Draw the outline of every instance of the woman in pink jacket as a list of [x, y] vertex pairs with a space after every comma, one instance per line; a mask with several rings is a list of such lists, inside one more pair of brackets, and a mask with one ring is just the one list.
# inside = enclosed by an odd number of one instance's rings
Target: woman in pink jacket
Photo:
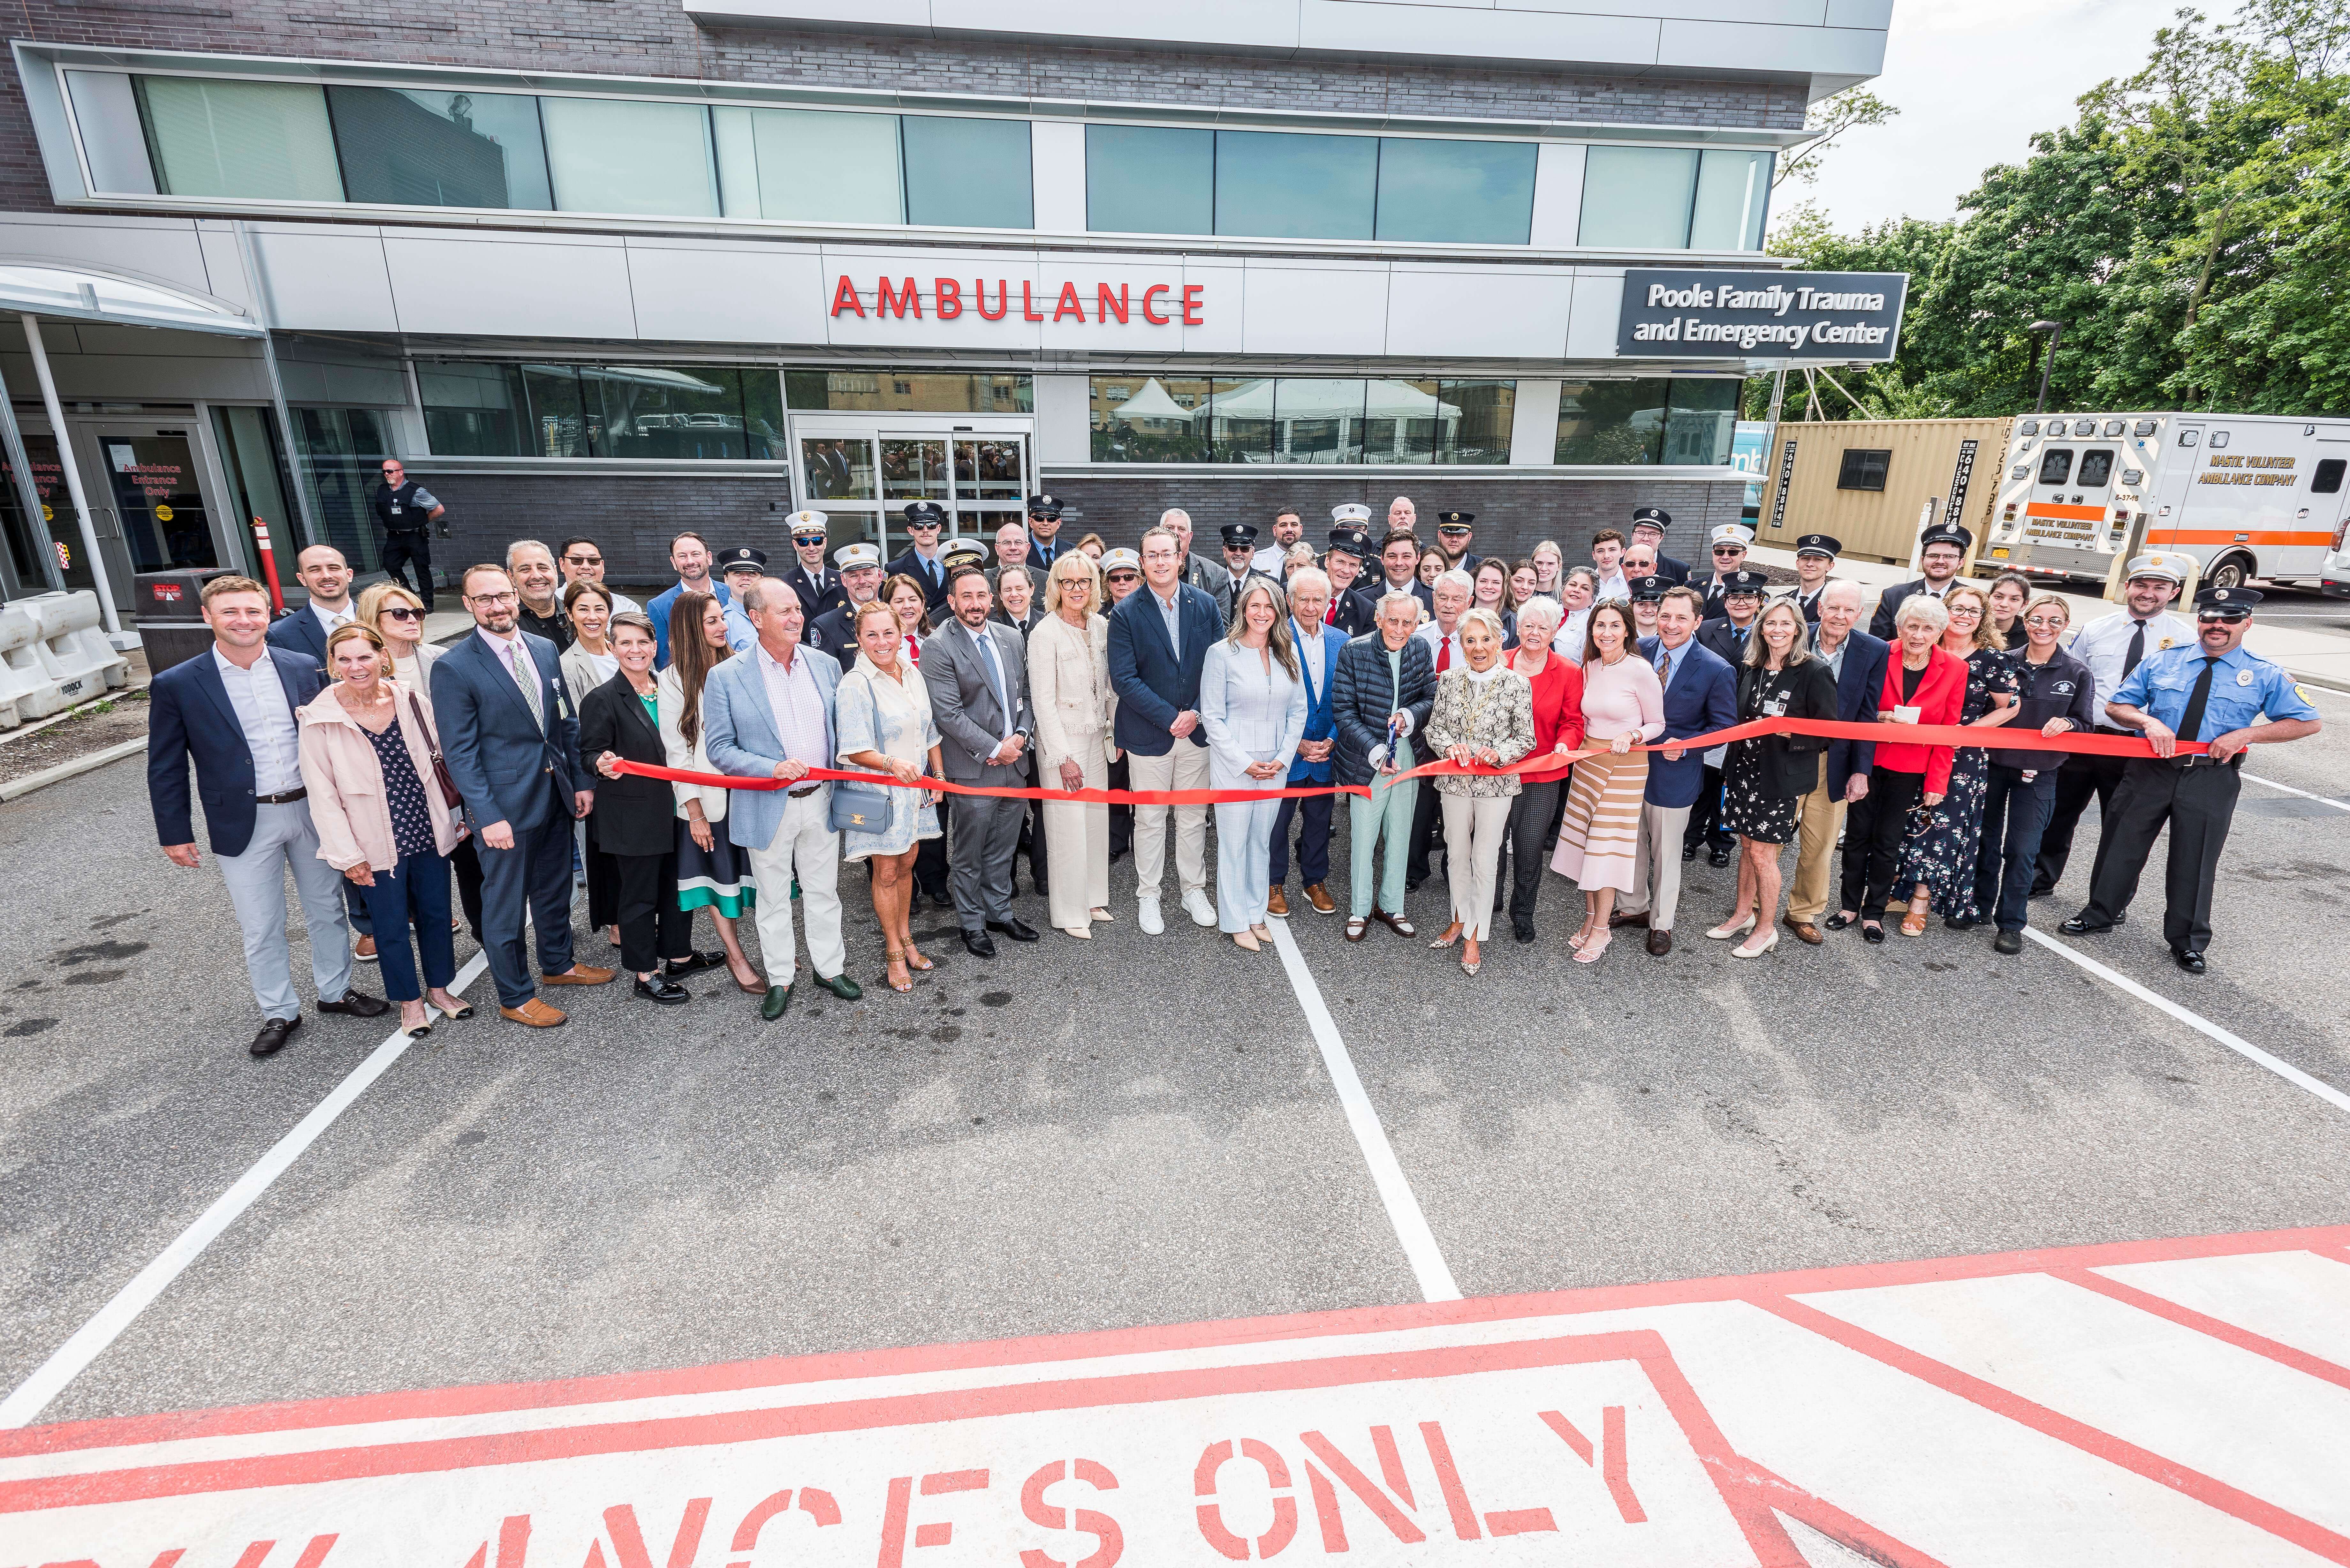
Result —
[[[337, 629], [328, 639], [326, 660], [332, 682], [298, 712], [300, 765], [323, 858], [361, 890], [373, 923], [387, 994], [401, 1005], [401, 1028], [413, 1036], [431, 1027], [424, 997], [450, 1018], [469, 1018], [473, 1009], [446, 989], [454, 977], [448, 855], [467, 831], [436, 784], [433, 765], [437, 734], [429, 697], [393, 681], [384, 644], [375, 629], [354, 623]], [[421, 992], [407, 934], [412, 918], [421, 954], [424, 987]]]

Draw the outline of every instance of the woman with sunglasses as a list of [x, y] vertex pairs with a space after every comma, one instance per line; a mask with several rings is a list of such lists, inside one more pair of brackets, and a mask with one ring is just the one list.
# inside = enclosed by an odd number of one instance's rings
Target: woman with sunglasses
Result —
[[[1975, 898], [1978, 916], [1996, 920], [1995, 951], [2008, 955], [2019, 954], [2040, 843], [2054, 806], [2058, 771], [2067, 753], [2001, 750], [1991, 753], [1975, 870]], [[2011, 656], [2018, 686], [2019, 709], [2012, 724], [2052, 737], [2094, 730], [2098, 713], [2094, 677], [2085, 663], [2057, 645], [2069, 625], [2069, 605], [2063, 597], [2049, 593], [2028, 601], [2017, 621], [2026, 639], [2022, 653]]]

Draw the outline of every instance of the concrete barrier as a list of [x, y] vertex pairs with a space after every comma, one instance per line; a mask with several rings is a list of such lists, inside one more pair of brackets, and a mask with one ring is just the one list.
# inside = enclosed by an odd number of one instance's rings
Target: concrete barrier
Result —
[[9, 608], [20, 609], [34, 619], [36, 632], [31, 649], [53, 690], [29, 699], [18, 699], [19, 714], [26, 719], [41, 717], [127, 684], [128, 659], [111, 647], [103, 630], [99, 606], [93, 591], [44, 593], [17, 600]]
[[55, 681], [50, 680], [33, 649], [38, 635], [35, 618], [16, 605], [0, 606], [0, 731], [19, 727], [28, 717], [38, 717], [55, 707], [26, 714], [22, 706], [27, 698], [37, 701], [42, 693], [54, 691]]

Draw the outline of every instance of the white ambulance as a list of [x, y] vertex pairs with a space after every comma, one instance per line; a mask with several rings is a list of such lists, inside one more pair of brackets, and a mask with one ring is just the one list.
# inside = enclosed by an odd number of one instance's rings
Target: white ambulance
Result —
[[2349, 498], [2350, 421], [2280, 416], [2169, 412], [2022, 417], [2013, 421], [1991, 531], [1979, 551], [1978, 566], [2042, 576], [2106, 578], [2115, 558], [2153, 549], [2182, 551], [2198, 557], [2200, 581], [2214, 587], [2240, 586], [2251, 577], [2318, 586], [2334, 552], [2342, 549]]

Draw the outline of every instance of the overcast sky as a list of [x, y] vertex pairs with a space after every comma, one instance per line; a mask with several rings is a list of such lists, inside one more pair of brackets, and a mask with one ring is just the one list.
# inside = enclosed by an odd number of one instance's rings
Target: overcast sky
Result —
[[[1984, 167], [2023, 160], [2030, 133], [2069, 122], [2075, 97], [2107, 78], [2133, 74], [2149, 57], [2152, 33], [2168, 21], [2183, 0], [1896, 0], [1884, 70], [1872, 89], [1903, 111], [1885, 127], [1852, 131], [1835, 144], [1814, 186], [1783, 185], [1773, 198], [1782, 210], [1807, 199], [1817, 201], [1842, 232], [1907, 214], [1937, 220], [1953, 215], [1958, 197], [1977, 184]], [[2215, 0], [2199, 7], [2216, 20], [2233, 14], [2230, 0]]]

